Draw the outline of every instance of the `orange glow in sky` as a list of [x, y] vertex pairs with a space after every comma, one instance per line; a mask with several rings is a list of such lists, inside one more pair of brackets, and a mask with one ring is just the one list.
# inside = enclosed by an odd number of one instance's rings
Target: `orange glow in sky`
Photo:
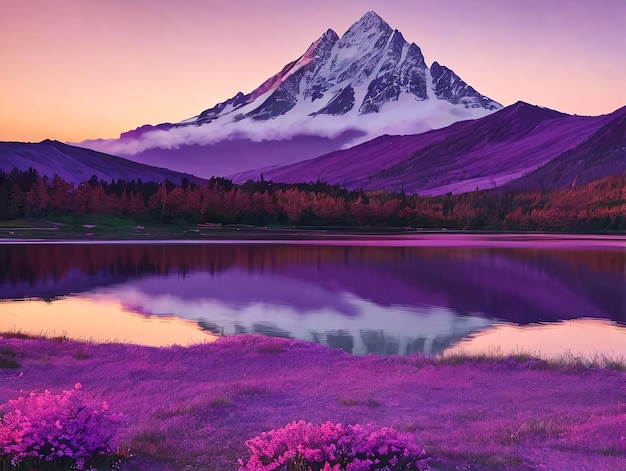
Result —
[[506, 105], [520, 100], [570, 113], [596, 115], [610, 112], [626, 104], [626, 33], [626, 2], [622, 0], [518, 0], [479, 0], [443, 0], [432, 3], [412, 0], [320, 0], [313, 2], [286, 0], [241, 0], [233, 3], [219, 0], [119, 0], [97, 1], [71, 0], [19, 0], [2, 2], [0, 9], [0, 140], [39, 141], [47, 138], [75, 142], [88, 138], [108, 138], [147, 123], [175, 122], [194, 116], [241, 91], [248, 93], [300, 55], [330, 27], [340, 35], [367, 11], [372, 9], [421, 48], [429, 67], [435, 60], [451, 68], [478, 91]]
[[15, 331], [33, 334], [44, 334], [49, 337], [64, 335], [74, 339], [90, 340], [103, 342], [114, 341], [152, 346], [186, 345], [214, 340], [218, 337], [208, 332], [201, 331], [195, 322], [169, 317], [150, 317], [124, 311], [119, 303], [99, 299], [93, 300], [86, 298], [67, 298], [50, 302], [38, 301], [0, 302], [0, 332], [10, 332]]

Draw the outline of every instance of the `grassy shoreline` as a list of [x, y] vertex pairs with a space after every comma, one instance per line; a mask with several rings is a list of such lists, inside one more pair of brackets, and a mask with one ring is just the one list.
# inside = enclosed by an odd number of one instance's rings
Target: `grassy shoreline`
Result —
[[0, 221], [0, 240], [5, 241], [42, 240], [73, 240], [104, 241], [117, 240], [130, 242], [135, 241], [183, 240], [198, 241], [232, 239], [279, 240], [322, 240], [329, 237], [346, 239], [362, 237], [391, 236], [408, 236], [433, 234], [450, 235], [454, 234], [496, 236], [527, 236], [544, 235], [577, 237], [594, 236], [626, 236], [626, 231], [569, 232], [559, 231], [513, 231], [461, 230], [433, 228], [361, 226], [273, 226], [267, 227], [236, 224], [228, 225], [196, 225], [182, 222], [178, 223], [165, 224], [149, 220], [134, 219], [102, 214], [89, 214], [91, 215], [61, 217], [54, 221], [41, 219], [23, 219], [12, 221]]
[[246, 456], [245, 440], [296, 420], [389, 426], [414, 435], [416, 442], [439, 460], [434, 469], [486, 470], [491, 469], [529, 470], [534, 469], [566, 470], [573, 469], [616, 470], [626, 462], [626, 399], [625, 394], [626, 374], [621, 367], [599, 368], [592, 364], [547, 362], [524, 355], [496, 358], [486, 356], [422, 357], [354, 357], [343, 352], [300, 341], [245, 335], [223, 338], [215, 343], [163, 348], [110, 343], [100, 344], [63, 339], [13, 338], [0, 338], [0, 350], [11, 364], [0, 368], [0, 404], [35, 390], [61, 391], [79, 382], [94, 403], [106, 401], [114, 412], [123, 412], [127, 420], [118, 431], [123, 447], [135, 455], [127, 465], [130, 470], [236, 470], [238, 458]]

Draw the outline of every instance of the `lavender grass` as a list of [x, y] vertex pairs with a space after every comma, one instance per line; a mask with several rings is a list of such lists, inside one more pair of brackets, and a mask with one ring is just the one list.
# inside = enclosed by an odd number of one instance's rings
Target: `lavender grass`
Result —
[[417, 447], [424, 449], [432, 469], [547, 469], [555, 471], [577, 469], [611, 470], [624, 469], [626, 450], [626, 373], [615, 369], [575, 367], [570, 369], [567, 364], [545, 367], [545, 363], [532, 359], [471, 359], [451, 364], [429, 357], [357, 357], [311, 343], [257, 336], [244, 335], [224, 338], [214, 343], [183, 347], [155, 348], [111, 343], [107, 344], [39, 339], [0, 338], [0, 348], [15, 352], [20, 368], [0, 368], [0, 404], [49, 389], [53, 395], [82, 383], [86, 401], [94, 407], [106, 402], [112, 414], [122, 413], [126, 420], [116, 425], [113, 439], [130, 458], [126, 466], [154, 470], [238, 470], [240, 458], [245, 463], [252, 457], [245, 443], [264, 433], [301, 421], [311, 424], [330, 423], [379, 428], [387, 427], [411, 438]]

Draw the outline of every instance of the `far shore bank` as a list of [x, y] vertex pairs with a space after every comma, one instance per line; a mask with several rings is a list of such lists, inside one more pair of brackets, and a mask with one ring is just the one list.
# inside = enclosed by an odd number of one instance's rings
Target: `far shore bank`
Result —
[[88, 233], [40, 230], [26, 228], [22, 231], [10, 231], [0, 228], [0, 244], [144, 244], [217, 244], [222, 243], [291, 244], [350, 245], [460, 247], [504, 247], [508, 248], [523, 247], [626, 249], [626, 233], [603, 233], [589, 234], [546, 232], [506, 232], [435, 230], [404, 228], [273, 228], [228, 227], [198, 231], [192, 230], [112, 233], [108, 232]]
[[134, 456], [126, 465], [127, 469], [174, 471], [197, 470], [237, 470], [237, 459], [246, 456], [245, 440], [300, 419], [314, 423], [376, 424], [412, 434], [434, 459], [432, 469], [495, 470], [617, 470], [626, 462], [626, 374], [621, 367], [591, 368], [579, 363], [551, 363], [525, 356], [499, 358], [458, 356], [438, 359], [427, 357], [356, 357], [315, 344], [286, 339], [241, 335], [187, 347], [145, 347], [125, 344], [80, 342], [63, 339], [12, 338], [6, 334], [0, 341], [0, 351], [14, 352], [16, 364], [0, 368], [0, 403], [49, 388], [55, 394], [80, 382], [87, 397], [95, 403], [107, 402], [112, 411], [124, 413], [126, 420], [117, 432], [124, 450], [129, 449]]
[[229, 240], [238, 241], [252, 240], [257, 241], [311, 241], [365, 239], [380, 240], [415, 238], [427, 239], [434, 237], [450, 239], [461, 237], [468, 238], [480, 238], [521, 240], [537, 238], [547, 239], [616, 240], [626, 245], [626, 231], [571, 232], [557, 231], [499, 231], [446, 228], [385, 226], [259, 226], [240, 224], [194, 224], [180, 223], [164, 224], [155, 222], [120, 218], [108, 215], [85, 215], [68, 220], [57, 221], [38, 219], [23, 219], [12, 221], [0, 221], [0, 243], [41, 242], [49, 241], [106, 243], [116, 241], [133, 243], [138, 242], [197, 242]]

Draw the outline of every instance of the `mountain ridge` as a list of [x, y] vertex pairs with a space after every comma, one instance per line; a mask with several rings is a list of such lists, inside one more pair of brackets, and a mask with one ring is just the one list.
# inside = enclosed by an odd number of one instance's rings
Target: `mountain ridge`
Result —
[[10, 142], [0, 142], [0, 170], [9, 173], [15, 168], [22, 171], [32, 168], [36, 169], [41, 176], [46, 175], [51, 179], [55, 174], [62, 177], [66, 182], [78, 184], [88, 180], [94, 175], [100, 180], [110, 181], [112, 179], [130, 181], [140, 179], [147, 181], [161, 182], [166, 179], [179, 185], [185, 178], [191, 183], [203, 184], [205, 179], [164, 168], [152, 167], [125, 159], [84, 148], [73, 146], [54, 140], [47, 139], [38, 143]]
[[611, 174], [626, 173], [626, 105], [606, 116], [605, 124], [591, 134], [577, 147], [567, 150], [557, 157], [534, 171], [504, 186], [507, 191], [532, 190], [543, 188], [552, 188], [561, 189], [577, 186], [581, 186]]
[[[121, 134], [119, 139], [85, 141], [79, 145], [155, 165], [168, 166], [168, 160], [175, 160], [178, 169], [206, 177], [220, 176], [266, 165], [282, 165], [322, 155], [330, 146], [336, 150], [354, 145], [386, 133], [416, 133], [444, 127], [460, 120], [477, 118], [501, 109], [502, 105], [479, 93], [451, 70], [435, 61], [429, 69], [417, 44], [407, 42], [399, 31], [393, 29], [375, 12], [369, 11], [340, 37], [330, 28], [310, 45], [300, 57], [288, 63], [277, 73], [248, 94], [240, 93], [178, 123], [162, 123], [156, 126], [145, 125]], [[258, 142], [272, 141], [278, 153], [279, 143], [289, 147], [286, 141], [312, 136], [323, 142], [324, 149], [311, 147], [302, 154], [284, 152], [268, 157], [259, 149]], [[245, 154], [256, 156], [256, 164], [239, 163], [239, 156], [216, 150], [229, 141], [249, 142]], [[180, 152], [176, 157], [167, 157], [175, 151]]]
[[[486, 117], [454, 123], [449, 127], [420, 134], [400, 136], [386, 135], [346, 150], [336, 151], [320, 157], [278, 168], [267, 168], [231, 175], [235, 182], [242, 182], [250, 178], [257, 180], [262, 172], [264, 178], [278, 183], [295, 183], [321, 180], [331, 184], [339, 184], [351, 189], [402, 191], [409, 193], [442, 194], [449, 192], [457, 193], [501, 186], [532, 172], [568, 151], [581, 145], [591, 136], [614, 119], [614, 114], [591, 117], [573, 116], [520, 101]], [[606, 172], [598, 172], [598, 178], [606, 176]], [[617, 164], [610, 167], [616, 169], [622, 168]]]

